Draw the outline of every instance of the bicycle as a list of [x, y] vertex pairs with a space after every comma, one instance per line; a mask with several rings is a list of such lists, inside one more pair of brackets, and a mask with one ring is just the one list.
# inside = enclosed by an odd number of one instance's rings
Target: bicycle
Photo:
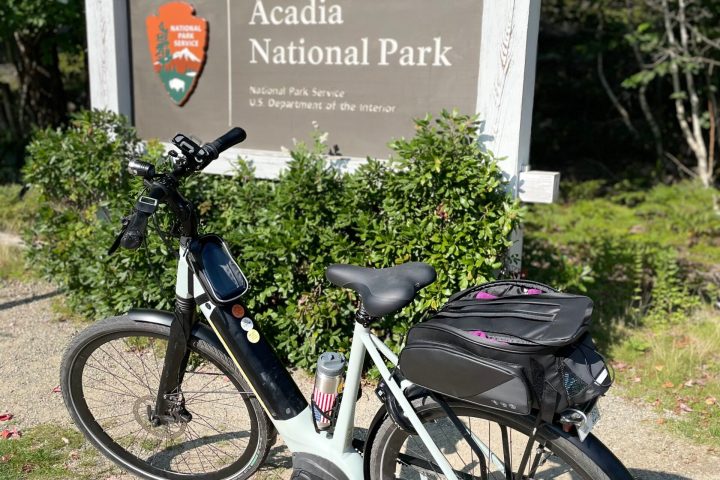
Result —
[[[444, 396], [407, 382], [398, 368], [398, 356], [370, 331], [375, 320], [409, 305], [419, 290], [435, 281], [435, 270], [425, 263], [410, 263], [380, 270], [338, 264], [328, 267], [327, 278], [336, 285], [355, 290], [362, 301], [354, 320], [354, 334], [345, 376], [343, 394], [338, 396], [331, 411], [319, 410], [316, 401], [307, 402], [241, 300], [249, 284], [221, 238], [216, 235], [200, 235], [194, 206], [178, 192], [182, 180], [206, 167], [226, 149], [245, 140], [244, 130], [235, 128], [216, 140], [201, 146], [181, 133], [171, 140], [180, 152], [170, 152], [173, 169], [159, 174], [151, 164], [131, 160], [128, 171], [143, 178], [147, 193], [141, 196], [110, 250], [139, 248], [146, 237], [148, 220], [164, 203], [175, 219], [172, 235], [180, 240], [174, 312], [139, 309], [95, 323], [72, 340], [62, 360], [61, 382], [64, 401], [77, 427], [99, 451], [129, 472], [146, 479], [245, 479], [261, 468], [278, 433], [293, 454], [293, 480], [426, 478], [469, 479], [571, 478], [624, 480], [632, 478], [620, 461], [591, 433], [583, 442], [560, 424], [538, 422], [536, 414], [518, 415]], [[363, 440], [354, 437], [355, 406], [366, 354], [383, 377], [376, 392], [383, 402]], [[332, 426], [320, 429], [318, 420]]]

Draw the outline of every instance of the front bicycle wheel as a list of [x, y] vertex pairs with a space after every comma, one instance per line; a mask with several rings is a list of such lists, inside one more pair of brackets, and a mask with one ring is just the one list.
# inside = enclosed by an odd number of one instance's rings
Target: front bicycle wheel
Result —
[[[452, 409], [471, 434], [483, 453], [483, 461], [476, 455], [440, 406], [429, 398], [425, 397], [414, 401], [413, 406], [428, 432], [453, 469], [457, 478], [463, 480], [482, 479], [482, 463], [486, 466], [486, 478], [490, 480], [541, 479], [556, 479], [611, 480], [596, 463], [565, 438], [541, 428], [531, 448], [531, 454], [523, 475], [519, 475], [518, 470], [534, 424], [533, 419], [520, 416], [505, 416], [468, 403], [449, 403]], [[371, 447], [370, 474], [372, 480], [407, 479], [429, 480], [446, 478], [419, 437], [402, 430], [387, 416], [376, 434]]]
[[100, 451], [118, 465], [138, 476], [149, 479], [184, 479], [234, 480], [249, 478], [264, 461], [270, 447], [272, 429], [267, 417], [239, 372], [225, 353], [198, 338], [191, 338], [189, 343], [190, 353], [180, 392], [172, 398], [188, 413], [159, 425], [151, 421], [169, 335], [169, 327], [136, 321], [126, 316], [105, 319], [86, 329], [73, 340], [66, 351], [61, 368], [61, 385], [65, 403], [76, 425]]

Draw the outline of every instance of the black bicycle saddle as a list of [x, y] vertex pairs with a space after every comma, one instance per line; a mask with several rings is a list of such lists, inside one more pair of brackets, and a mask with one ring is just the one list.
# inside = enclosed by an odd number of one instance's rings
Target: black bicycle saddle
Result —
[[366, 312], [373, 317], [380, 317], [399, 310], [413, 301], [417, 292], [424, 287], [432, 283], [436, 278], [436, 271], [431, 265], [420, 262], [411, 262], [388, 268], [376, 269], [344, 264], [334, 264], [327, 268], [326, 276], [331, 283], [340, 287], [353, 289], [360, 295]]

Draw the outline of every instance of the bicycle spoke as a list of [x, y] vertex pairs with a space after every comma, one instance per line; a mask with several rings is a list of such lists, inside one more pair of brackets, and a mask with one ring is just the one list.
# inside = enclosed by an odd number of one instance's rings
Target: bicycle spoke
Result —
[[189, 398], [185, 401], [190, 401], [196, 398], [204, 396], [210, 392], [205, 392], [205, 390], [210, 384], [216, 380], [217, 380], [217, 377], [212, 377], [211, 379], [200, 388], [197, 390], [200, 392]]
[[[124, 378], [110, 371], [105, 368], [103, 368], [88, 364], [86, 366], [109, 375], [113, 378], [117, 380], [124, 380], [119, 384], [124, 388], [131, 394], [135, 394], [135, 392], [124, 382], [129, 380]], [[102, 383], [103, 383], [109, 386], [114, 386], [117, 384], [109, 384], [98, 379], [92, 379]], [[140, 387], [145, 387], [145, 385], [135, 383], [137, 382], [130, 381], [131, 383]]]
[[[220, 435], [228, 435], [223, 433], [213, 427], [207, 422], [204, 419], [200, 418], [200, 421], [204, 424], [209, 428], [214, 431]], [[231, 444], [236, 445], [231, 441], [228, 437], [228, 442], [233, 443]]]
[[[131, 374], [142, 384], [142, 380], [137, 374], [130, 364], [125, 360], [123, 359], [125, 365], [128, 369]], [[121, 353], [118, 351], [113, 342], [109, 342], [109, 344], [116, 352], [121, 358], [123, 358]], [[146, 388], [148, 388], [148, 392], [152, 397], [153, 393], [149, 386], [145, 385]], [[115, 359], [115, 357], [111, 357], [118, 365], [122, 367], [122, 364]]]
[[500, 429], [502, 438], [503, 448], [503, 455], [505, 466], [505, 473], [506, 480], [512, 480], [512, 465], [510, 455], [510, 444], [509, 444], [507, 427], [504, 425], [499, 425]]

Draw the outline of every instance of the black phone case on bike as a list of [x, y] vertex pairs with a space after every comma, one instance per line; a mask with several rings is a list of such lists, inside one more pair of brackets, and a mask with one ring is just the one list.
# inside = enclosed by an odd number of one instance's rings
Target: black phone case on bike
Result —
[[212, 301], [217, 305], [224, 305], [236, 300], [246, 292], [248, 285], [246, 278], [233, 258], [225, 242], [218, 235], [209, 234], [192, 241], [187, 254], [188, 263]]

